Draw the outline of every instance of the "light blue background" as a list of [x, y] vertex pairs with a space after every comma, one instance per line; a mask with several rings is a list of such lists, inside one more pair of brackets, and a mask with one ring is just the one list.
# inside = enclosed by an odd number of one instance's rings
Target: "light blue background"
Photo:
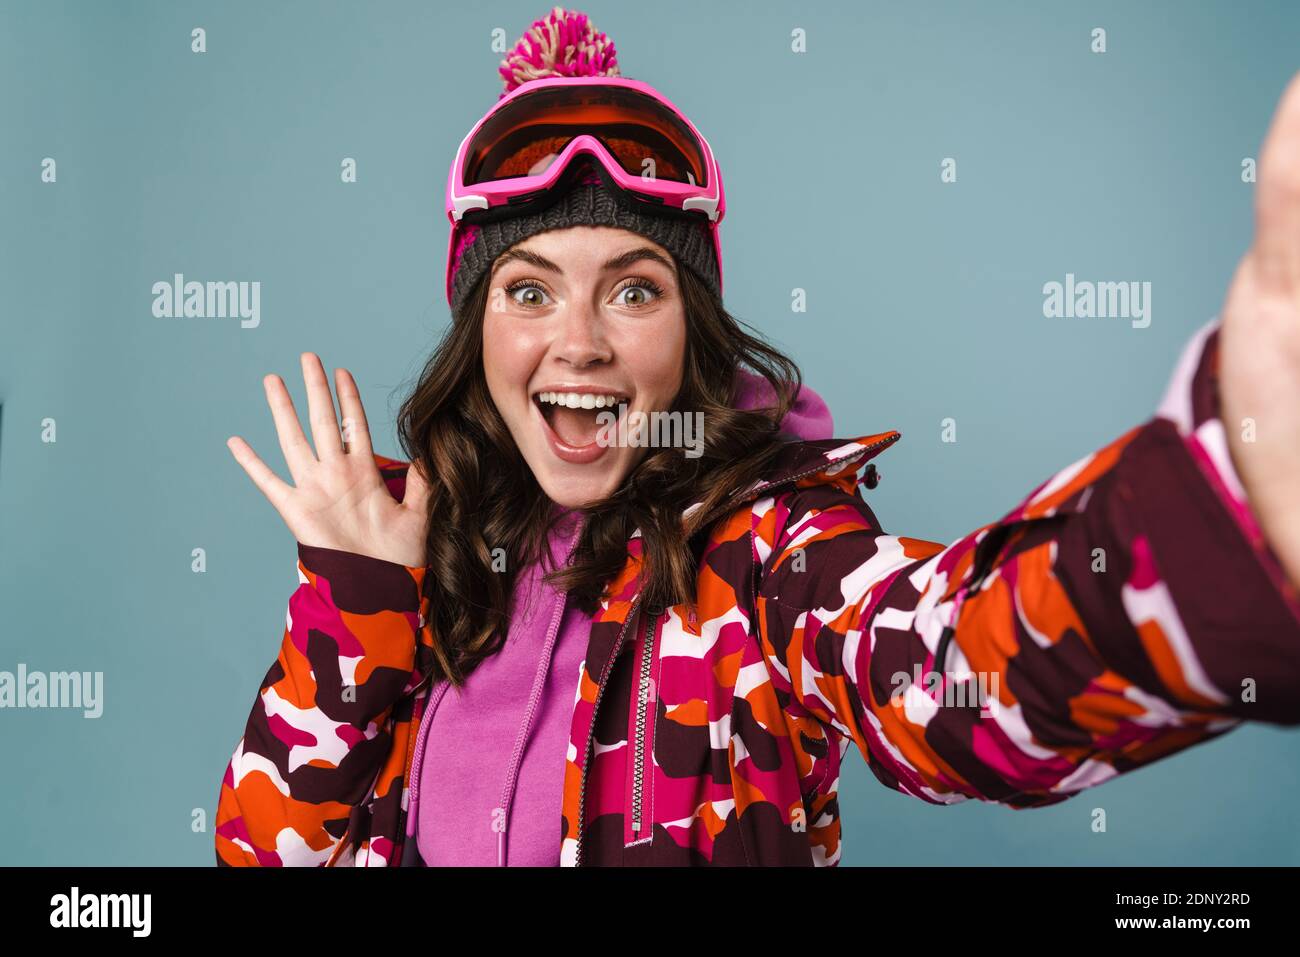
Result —
[[[259, 380], [279, 371], [303, 405], [297, 354], [310, 349], [357, 375], [381, 451], [396, 455], [391, 416], [448, 319], [442, 288], [447, 226], [441, 204], [448, 164], [461, 137], [499, 93], [492, 28], [512, 42], [547, 3], [3, 3], [0, 13], [0, 669], [104, 671], [105, 714], [93, 722], [72, 711], [0, 711], [0, 864], [212, 864], [212, 834], [191, 832], [191, 809], [214, 811], [220, 777], [282, 635], [285, 603], [296, 585], [294, 540], [224, 447], [238, 433], [285, 475]], [[615, 41], [625, 74], [652, 82], [689, 113], [719, 153], [730, 206], [723, 231], [727, 307], [786, 347], [834, 410], [840, 436], [899, 429], [905, 438], [878, 461], [884, 480], [869, 499], [888, 531], [947, 542], [1001, 515], [1046, 476], [1150, 417], [1185, 338], [1217, 312], [1236, 261], [1249, 242], [1251, 189], [1239, 177], [1298, 58], [1299, 9], [1284, 3], [592, 3], [583, 7]], [[841, 780], [846, 864], [1300, 864], [1293, 796], [1300, 791], [1300, 733], [1250, 726], [1052, 808], [1018, 812], [977, 803], [937, 808], [882, 788], [855, 755]], [[1045, 320], [1041, 286], [1070, 272], [1082, 279], [1152, 281], [1153, 324], [1141, 331], [1124, 320]], [[151, 285], [178, 272], [199, 280], [260, 280], [262, 322], [153, 318]], [[956, 416], [959, 442], [940, 443], [940, 419]], [[341, 158], [358, 160], [359, 183], [340, 183]], [[957, 158], [958, 183], [940, 184], [939, 162]], [[207, 28], [208, 53], [190, 53], [192, 27]], [[1108, 29], [1108, 53], [1089, 52], [1094, 26]], [[57, 445], [39, 441], [42, 418], [58, 420]], [[40, 161], [57, 159], [58, 184], [40, 182]], [[808, 313], [790, 312], [792, 288], [807, 289]], [[1091, 833], [1092, 808], [1107, 809], [1108, 833]], [[807, 54], [790, 52], [792, 28], [807, 30]], [[207, 549], [207, 573], [190, 572], [192, 548]]]

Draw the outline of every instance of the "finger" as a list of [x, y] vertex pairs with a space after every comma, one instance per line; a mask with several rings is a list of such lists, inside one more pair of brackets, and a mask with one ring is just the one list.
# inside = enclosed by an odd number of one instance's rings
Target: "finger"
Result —
[[355, 380], [346, 369], [338, 368], [335, 371], [335, 383], [342, 415], [342, 435], [347, 454], [361, 456], [373, 463], [372, 444], [366, 416]]
[[407, 471], [406, 480], [402, 506], [421, 513], [426, 512], [431, 488], [420, 467], [418, 462], [412, 462]]
[[272, 505], [283, 515], [283, 506], [293, 492], [293, 488], [279, 478], [256, 454], [244, 440], [236, 435], [227, 440], [227, 444], [236, 460]]
[[1300, 287], [1300, 73], [1292, 78], [1280, 99], [1261, 150], [1255, 199], [1256, 227], [1254, 250], [1261, 281], [1274, 288], [1292, 290]]
[[309, 406], [309, 419], [312, 429], [312, 436], [317, 456], [322, 461], [339, 457], [343, 454], [341, 433], [333, 398], [321, 360], [314, 353], [303, 353], [301, 359]]
[[267, 401], [271, 410], [281, 449], [295, 484], [300, 484], [310, 468], [317, 463], [315, 455], [302, 429], [295, 406], [283, 381], [278, 375], [268, 374], [263, 380]]

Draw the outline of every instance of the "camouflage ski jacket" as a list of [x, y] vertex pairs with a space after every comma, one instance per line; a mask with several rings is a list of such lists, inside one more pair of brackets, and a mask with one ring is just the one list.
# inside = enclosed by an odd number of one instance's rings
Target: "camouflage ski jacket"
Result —
[[[901, 437], [896, 430], [853, 438], [789, 443], [777, 467], [720, 507], [699, 538], [697, 607], [644, 608], [638, 593], [639, 537], [629, 540], [628, 561], [595, 615], [573, 708], [557, 843], [565, 865], [835, 865], [842, 858], [838, 784], [848, 747], [854, 744], [881, 783], [926, 801], [944, 804], [972, 798], [1023, 808], [1050, 804], [1254, 720], [1289, 725], [1300, 723], [1300, 600], [1254, 520], [1232, 465], [1217, 402], [1217, 319], [1190, 340], [1156, 415], [1040, 483], [1003, 516], [946, 545], [886, 532], [865, 499], [879, 477], [873, 460]], [[220, 787], [215, 850], [221, 865], [392, 866], [419, 862], [407, 809], [417, 732], [432, 691], [423, 568], [300, 544], [298, 589], [291, 595], [280, 654], [267, 673]], [[401, 497], [406, 464], [376, 457], [392, 493]]]

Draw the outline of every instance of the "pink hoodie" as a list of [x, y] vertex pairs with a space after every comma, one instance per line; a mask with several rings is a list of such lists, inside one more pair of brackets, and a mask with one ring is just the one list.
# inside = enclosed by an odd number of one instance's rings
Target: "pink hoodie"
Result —
[[[514, 617], [503, 649], [479, 665], [458, 693], [447, 696], [447, 682], [433, 689], [417, 738], [408, 819], [407, 866], [490, 865], [559, 866], [564, 753], [577, 686], [592, 619], [539, 579], [557, 563], [566, 562], [582, 528], [578, 516], [571, 512], [548, 541], [552, 561], [529, 566], [516, 581]], [[803, 440], [833, 437], [832, 417], [822, 398], [805, 386], [781, 427], [787, 437]], [[765, 379], [742, 370], [735, 407], [745, 409], [771, 403], [772, 391]], [[418, 848], [417, 860], [409, 849]]]

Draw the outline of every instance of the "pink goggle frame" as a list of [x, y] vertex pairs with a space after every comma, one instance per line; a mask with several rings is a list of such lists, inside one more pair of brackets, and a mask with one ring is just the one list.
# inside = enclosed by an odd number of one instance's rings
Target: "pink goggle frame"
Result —
[[[449, 304], [461, 244], [466, 238], [466, 212], [513, 206], [524, 212], [530, 201], [552, 188], [579, 155], [594, 158], [617, 187], [643, 201], [680, 210], [701, 212], [712, 239], [721, 288], [722, 266], [719, 226], [725, 214], [725, 195], [720, 170], [706, 139], [669, 100], [645, 82], [620, 77], [553, 77], [526, 82], [499, 100], [462, 140], [447, 179], [446, 210], [451, 226], [447, 250], [446, 289]], [[482, 172], [493, 165], [488, 157], [509, 135], [510, 149], [527, 148], [533, 138], [539, 143], [567, 141], [545, 168], [534, 174], [487, 178]], [[649, 176], [635, 169], [634, 160], [662, 145], [672, 152], [672, 158], [664, 157], [663, 168], [673, 175], [661, 175], [656, 165]], [[606, 131], [592, 134], [601, 119], [617, 119], [621, 133], [615, 138]], [[616, 156], [604, 140], [615, 144]]]

